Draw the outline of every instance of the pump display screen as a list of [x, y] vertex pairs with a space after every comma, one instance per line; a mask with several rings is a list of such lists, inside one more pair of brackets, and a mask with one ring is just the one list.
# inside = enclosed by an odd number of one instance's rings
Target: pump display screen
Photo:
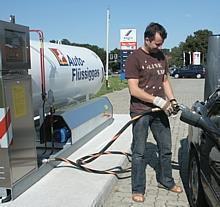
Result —
[[30, 55], [30, 44], [29, 27], [9, 22], [1, 21], [0, 19], [0, 74], [15, 73], [19, 73], [23, 71], [31, 68]]
[[8, 63], [23, 63], [27, 61], [26, 58], [26, 40], [25, 33], [11, 30], [5, 30], [5, 61]]

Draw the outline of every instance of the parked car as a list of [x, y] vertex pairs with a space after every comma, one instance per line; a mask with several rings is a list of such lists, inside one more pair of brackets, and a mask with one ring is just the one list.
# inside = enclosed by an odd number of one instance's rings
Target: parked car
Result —
[[205, 67], [204, 69], [203, 65], [189, 65], [181, 68], [177, 68], [170, 73], [171, 76], [175, 78], [204, 78], [205, 76]]
[[170, 75], [172, 76], [173, 72], [177, 69], [179, 68], [175, 66], [171, 67], [168, 69]]
[[189, 194], [188, 192], [189, 202], [191, 207], [220, 207], [220, 89], [218, 89], [204, 102], [196, 102], [192, 107], [191, 111], [195, 112], [193, 116], [197, 115], [196, 121], [192, 122], [192, 120], [188, 119], [189, 126], [188, 141], [188, 153], [189, 157], [188, 168], [188, 180]]

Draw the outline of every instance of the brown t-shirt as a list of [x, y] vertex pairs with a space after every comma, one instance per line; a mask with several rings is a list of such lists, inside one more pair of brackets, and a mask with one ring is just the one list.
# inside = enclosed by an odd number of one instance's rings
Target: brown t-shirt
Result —
[[[154, 96], [158, 96], [164, 98], [165, 98], [165, 95], [163, 86], [164, 74], [167, 74], [168, 68], [167, 70], [167, 65], [165, 57], [163, 53], [161, 52], [156, 53], [158, 54], [148, 54], [143, 50], [140, 48], [136, 50], [127, 58], [127, 60], [125, 64], [125, 75], [126, 79], [139, 79], [139, 87], [148, 93]], [[135, 113], [139, 113], [141, 112], [149, 109], [155, 107], [153, 104], [145, 102], [133, 96], [131, 96], [130, 103], [130, 111]]]

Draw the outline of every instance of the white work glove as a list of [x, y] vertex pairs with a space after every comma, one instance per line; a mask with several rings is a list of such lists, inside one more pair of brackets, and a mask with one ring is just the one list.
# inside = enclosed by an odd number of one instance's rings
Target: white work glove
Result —
[[153, 104], [157, 106], [163, 110], [166, 114], [168, 116], [170, 116], [172, 114], [173, 110], [173, 108], [170, 102], [171, 101], [167, 101], [160, 97], [156, 96], [153, 101]]

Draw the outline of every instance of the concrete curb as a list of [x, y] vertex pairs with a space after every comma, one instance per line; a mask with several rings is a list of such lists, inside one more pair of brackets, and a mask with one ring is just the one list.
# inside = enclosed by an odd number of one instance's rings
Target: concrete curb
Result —
[[[57, 207], [63, 206], [67, 207], [70, 206], [79, 207], [98, 206], [102, 206], [112, 190], [112, 189], [118, 179], [112, 175], [101, 175], [84, 172], [73, 168], [69, 166], [65, 163], [61, 163], [59, 166], [51, 171], [45, 176], [17, 198], [9, 203], [2, 204], [2, 206], [15, 207]], [[112, 124], [106, 128], [87, 143], [72, 154], [69, 158], [73, 161], [81, 157], [97, 152], [103, 148], [111, 139], [130, 119], [129, 115], [114, 115], [114, 120]], [[126, 166], [127, 164], [126, 157], [119, 155], [113, 155], [109, 156], [103, 156], [86, 166], [97, 169], [107, 169], [112, 167], [121, 165]], [[131, 127], [129, 127], [113, 144], [108, 150], [129, 152], [131, 139]]]

